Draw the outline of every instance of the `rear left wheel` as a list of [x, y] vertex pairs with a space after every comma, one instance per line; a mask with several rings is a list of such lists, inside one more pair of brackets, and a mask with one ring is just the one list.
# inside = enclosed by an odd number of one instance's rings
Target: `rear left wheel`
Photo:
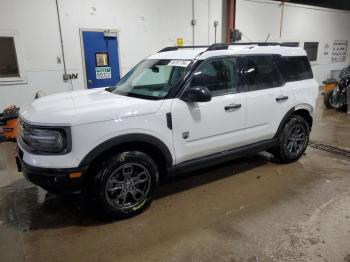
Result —
[[298, 115], [293, 115], [289, 120], [284, 126], [282, 131], [280, 134], [278, 141], [278, 145], [273, 148], [269, 151], [279, 160], [284, 163], [288, 163], [293, 162], [297, 160], [302, 156], [305, 151], [309, 141], [310, 127], [306, 120], [302, 117]]

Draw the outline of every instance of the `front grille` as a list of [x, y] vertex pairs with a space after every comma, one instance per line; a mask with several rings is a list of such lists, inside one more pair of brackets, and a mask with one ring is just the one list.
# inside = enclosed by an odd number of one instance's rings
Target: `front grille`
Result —
[[334, 154], [338, 155], [343, 157], [350, 158], [350, 150], [348, 149], [338, 147], [333, 145], [325, 144], [320, 142], [314, 141], [310, 141], [309, 144], [310, 147], [316, 149], [320, 150]]

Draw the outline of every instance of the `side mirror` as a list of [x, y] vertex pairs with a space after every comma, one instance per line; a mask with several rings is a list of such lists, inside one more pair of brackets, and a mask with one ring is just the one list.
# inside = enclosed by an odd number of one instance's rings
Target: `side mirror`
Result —
[[186, 90], [181, 97], [181, 101], [182, 100], [186, 102], [207, 102], [211, 100], [211, 94], [210, 90], [206, 87], [202, 86], [195, 86], [197, 87], [192, 87]]

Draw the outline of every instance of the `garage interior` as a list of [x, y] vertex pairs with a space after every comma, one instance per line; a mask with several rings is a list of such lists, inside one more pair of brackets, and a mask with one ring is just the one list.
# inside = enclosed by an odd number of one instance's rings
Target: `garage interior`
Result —
[[[231, 43], [235, 28], [241, 32], [241, 42], [263, 42], [288, 43], [306, 50], [315, 78], [320, 88], [309, 145], [304, 155], [296, 163], [280, 164], [268, 153], [263, 152], [197, 171], [164, 182], [156, 193], [155, 200], [145, 212], [133, 218], [117, 221], [103, 220], [84, 202], [79, 194], [60, 196], [47, 192], [26, 180], [16, 166], [16, 143], [2, 138], [0, 148], [0, 261], [277, 261], [350, 261], [350, 107], [341, 109], [328, 108], [324, 103], [327, 83], [338, 83], [341, 70], [350, 65], [350, 4], [346, 0], [291, 1], [253, 0], [147, 0], [131, 1], [35, 0], [31, 1], [11, 0], [0, 0], [0, 112], [12, 104], [20, 108], [38, 97], [68, 91], [107, 87], [114, 85], [140, 61], [165, 47], [208, 45], [216, 43]], [[102, 66], [108, 63], [109, 69], [102, 68], [95, 77], [95, 58]], [[105, 41], [109, 43], [104, 51], [97, 54], [94, 49], [98, 45], [104, 45]], [[5, 131], [0, 124], [0, 134]], [[105, 79], [112, 72], [113, 77]]]

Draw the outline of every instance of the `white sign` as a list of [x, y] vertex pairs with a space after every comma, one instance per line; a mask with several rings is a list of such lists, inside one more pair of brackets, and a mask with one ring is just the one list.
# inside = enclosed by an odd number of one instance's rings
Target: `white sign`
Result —
[[332, 62], [344, 62], [346, 59], [347, 47], [348, 41], [346, 40], [335, 40], [333, 45], [332, 56]]
[[95, 68], [96, 72], [96, 79], [110, 79], [111, 77], [111, 67], [97, 67]]
[[186, 67], [192, 62], [188, 60], [172, 60], [167, 64], [170, 66]]

